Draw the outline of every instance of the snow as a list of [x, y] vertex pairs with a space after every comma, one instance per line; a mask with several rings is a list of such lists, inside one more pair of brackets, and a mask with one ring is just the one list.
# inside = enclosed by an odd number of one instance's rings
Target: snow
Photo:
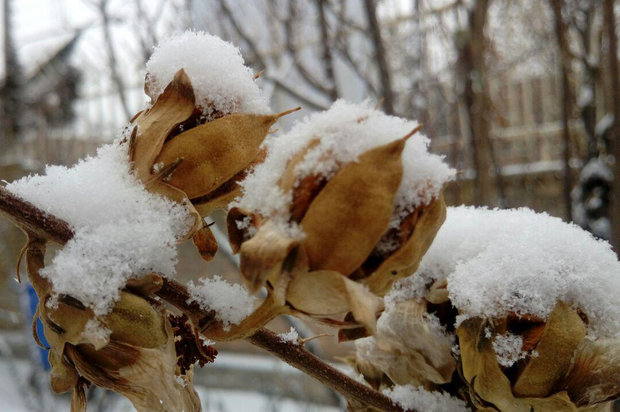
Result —
[[168, 83], [172, 81], [178, 70], [184, 69], [192, 84], [198, 104], [202, 106], [207, 117], [213, 109], [225, 113], [269, 113], [267, 102], [254, 80], [254, 75], [250, 68], [245, 66], [240, 50], [232, 44], [212, 35], [202, 32], [189, 30], [183, 33], [172, 36], [162, 41], [155, 49], [146, 65], [148, 82], [153, 93], [153, 99], [160, 95]]
[[467, 411], [466, 404], [462, 400], [452, 397], [448, 394], [441, 392], [431, 392], [426, 390], [422, 387], [415, 387], [412, 385], [396, 385], [393, 387], [382, 391], [387, 396], [396, 404], [407, 410], [413, 410], [429, 412], [456, 412]]
[[216, 318], [223, 322], [225, 330], [233, 324], [238, 324], [253, 312], [256, 298], [248, 293], [247, 289], [238, 284], [232, 284], [216, 275], [211, 278], [201, 278], [196, 286], [192, 280], [187, 285], [191, 297], [188, 299], [188, 303], [195, 302], [204, 310], [212, 310], [216, 312]]
[[48, 166], [43, 175], [28, 176], [7, 185], [7, 189], [42, 209], [68, 222], [76, 234], [55, 256], [50, 264], [40, 273], [52, 281], [54, 292], [58, 294], [69, 294], [93, 309], [97, 315], [107, 314], [120, 295], [120, 290], [130, 278], [154, 272], [170, 277], [174, 275], [177, 258], [176, 240], [191, 228], [191, 218], [184, 207], [161, 196], [148, 192], [131, 172], [125, 145], [116, 142], [99, 148], [95, 157], [86, 158], [70, 168], [62, 166]]
[[448, 209], [446, 221], [440, 230], [415, 275], [397, 286], [406, 290], [398, 293], [412, 297], [423, 297], [425, 286], [434, 281], [447, 280], [451, 302], [460, 312], [457, 323], [472, 317], [502, 317], [511, 312], [532, 315], [546, 319], [558, 301], [563, 301], [584, 312], [588, 319], [588, 333], [593, 337], [620, 337], [620, 262], [607, 242], [595, 239], [592, 235], [573, 224], [569, 224], [546, 214], [538, 214], [528, 209], [494, 210], [461, 206]]
[[93, 343], [96, 347], [103, 346], [109, 341], [111, 330], [103, 325], [103, 324], [96, 319], [91, 319], [86, 322], [84, 329], [84, 336], [88, 339], [90, 343]]
[[[296, 183], [308, 175], [317, 174], [330, 178], [342, 165], [359, 160], [359, 156], [369, 150], [396, 140], [405, 136], [418, 126], [417, 122], [387, 115], [373, 108], [369, 100], [357, 105], [338, 100], [326, 111], [312, 114], [299, 122], [286, 134], [268, 138], [265, 144], [268, 152], [265, 162], [257, 166], [243, 182], [243, 196], [231, 205], [251, 210], [271, 219], [282, 228], [294, 231], [287, 223], [289, 219], [288, 205], [292, 199], [292, 193], [286, 193], [277, 185], [289, 161], [293, 156], [307, 149], [312, 142], [319, 138], [318, 144], [309, 149], [295, 170]], [[439, 195], [442, 186], [454, 177], [455, 172], [444, 163], [441, 156], [428, 153], [429, 139], [419, 132], [408, 140], [402, 156], [404, 172], [400, 186], [395, 198], [395, 224], [405, 215], [419, 205], [426, 204]]]
[[288, 333], [282, 333], [278, 334], [278, 337], [281, 342], [296, 344], [299, 344], [299, 335], [297, 331], [296, 331], [294, 327], [291, 327]]
[[505, 367], [510, 367], [519, 360], [524, 359], [528, 354], [522, 350], [523, 344], [523, 340], [521, 336], [515, 335], [507, 332], [505, 335], [497, 335], [493, 341], [492, 345], [496, 354], [498, 363]]

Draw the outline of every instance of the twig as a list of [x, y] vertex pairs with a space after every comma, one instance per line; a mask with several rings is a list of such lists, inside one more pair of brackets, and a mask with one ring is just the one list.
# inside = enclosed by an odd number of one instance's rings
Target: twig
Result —
[[[339, 392], [345, 397], [382, 410], [402, 412], [402, 408], [394, 404], [388, 397], [357, 381], [347, 376], [304, 349], [302, 345], [282, 341], [275, 333], [263, 328], [247, 339], [250, 343], [271, 353], [290, 365], [313, 377], [327, 386]], [[73, 232], [68, 223], [40, 209], [10, 192], [6, 188], [0, 187], [0, 211], [17, 225], [46, 239], [64, 245], [73, 237]], [[199, 306], [193, 303], [188, 303], [189, 293], [185, 286], [170, 280], [165, 280], [163, 286], [156, 294], [161, 298], [184, 312], [202, 320], [208, 320], [213, 318], [214, 312], [201, 310]]]

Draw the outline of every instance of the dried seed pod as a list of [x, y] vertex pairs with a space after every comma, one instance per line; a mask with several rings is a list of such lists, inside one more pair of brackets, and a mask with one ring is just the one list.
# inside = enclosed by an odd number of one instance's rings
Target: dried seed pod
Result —
[[[269, 142], [267, 158], [243, 181], [244, 195], [231, 209], [228, 218], [228, 228], [233, 250], [239, 250], [241, 255], [241, 270], [251, 290], [266, 286], [270, 292], [279, 284], [282, 273], [287, 271], [290, 278], [285, 296], [286, 305], [303, 316], [312, 316], [332, 324], [337, 323], [336, 319], [350, 313], [354, 321], [371, 331], [375, 330], [376, 315], [382, 310], [381, 297], [398, 278], [405, 276], [415, 269], [445, 217], [445, 209], [441, 192], [444, 183], [451, 178], [452, 172], [438, 157], [428, 154], [424, 137], [413, 135], [420, 129], [413, 123], [387, 116], [365, 105], [352, 105], [338, 101], [331, 110], [317, 115], [297, 126], [287, 135]], [[284, 269], [287, 261], [293, 263], [289, 269]], [[393, 242], [392, 234], [399, 238]]]
[[85, 410], [86, 404], [83, 387], [86, 381], [125, 395], [139, 411], [166, 411], [180, 408], [187, 411], [200, 411], [200, 402], [192, 384], [192, 371], [179, 377], [186, 383], [182, 385], [178, 382], [177, 359], [175, 348], [175, 336], [164, 308], [156, 308], [143, 298], [128, 292], [121, 292], [120, 299], [108, 315], [96, 317], [91, 309], [87, 308], [74, 298], [63, 296], [54, 299], [51, 283], [42, 277], [39, 272], [44, 266], [45, 242], [37, 239], [30, 239], [27, 245], [26, 256], [29, 278], [43, 304], [39, 305], [37, 312], [43, 323], [45, 336], [50, 345], [49, 358], [52, 369], [50, 377], [52, 388], [55, 392], [64, 392], [73, 389], [72, 412]]
[[502, 319], [489, 321], [478, 318], [468, 319], [455, 330], [459, 340], [462, 372], [473, 396], [481, 406], [494, 405], [501, 410], [552, 410], [563, 411], [590, 410], [594, 406], [603, 410], [611, 406], [610, 400], [620, 397], [619, 365], [617, 354], [618, 340], [592, 341], [586, 337], [586, 325], [574, 309], [562, 302], [558, 302], [551, 314], [544, 324], [544, 329], [535, 345], [533, 354], [524, 357], [512, 366], [503, 366], [498, 354], [498, 342], [505, 334]]
[[160, 194], [185, 205], [194, 218], [195, 223], [185, 238], [192, 237], [203, 258], [209, 262], [217, 250], [217, 245], [208, 228], [203, 227], [202, 217], [219, 208], [224, 208], [241, 191], [237, 183], [245, 176], [247, 168], [263, 158], [264, 154], [259, 147], [278, 118], [291, 112], [272, 114], [221, 113], [208, 123], [197, 102], [191, 80], [182, 68], [160, 94], [152, 94], [153, 105], [136, 115], [129, 127], [132, 131], [128, 144], [130, 157], [137, 175], [149, 190]]

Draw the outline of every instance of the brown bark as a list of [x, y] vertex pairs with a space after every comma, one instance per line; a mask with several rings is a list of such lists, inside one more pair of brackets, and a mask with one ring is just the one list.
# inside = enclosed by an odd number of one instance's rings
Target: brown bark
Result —
[[384, 100], [382, 105], [384, 110], [387, 114], [394, 114], [394, 98], [391, 83], [391, 77], [384, 44], [382, 38], [379, 24], [376, 13], [376, 4], [374, 0], [364, 0], [368, 23], [368, 27], [373, 44], [375, 53], [375, 58], [380, 80], [382, 96]]
[[563, 0], [549, 0], [554, 14], [556, 38], [560, 55], [560, 66], [562, 86], [562, 92], [560, 96], [561, 101], [559, 103], [562, 109], [562, 155], [564, 167], [563, 172], [563, 200], [565, 211], [565, 216], [567, 220], [571, 220], [572, 215], [571, 210], [571, 192], [573, 185], [573, 180], [570, 167], [571, 149], [571, 138], [569, 126], [569, 121], [571, 114], [573, 95], [569, 81], [570, 65], [570, 57], [566, 23], [564, 21], [562, 15], [562, 8]]
[[612, 105], [614, 118], [612, 130], [613, 141], [612, 148], [612, 152], [615, 158], [615, 169], [612, 190], [611, 215], [612, 241], [616, 253], [620, 254], [620, 84], [617, 54], [617, 42], [615, 26], [614, 5], [614, 0], [605, 0], [604, 9], [605, 22], [607, 31], [609, 54], [609, 74], [611, 79], [612, 95]]

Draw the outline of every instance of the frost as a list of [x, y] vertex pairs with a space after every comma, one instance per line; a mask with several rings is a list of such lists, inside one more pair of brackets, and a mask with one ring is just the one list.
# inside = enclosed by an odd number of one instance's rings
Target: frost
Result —
[[130, 278], [154, 272], [170, 277], [174, 275], [177, 258], [176, 239], [188, 231], [191, 225], [191, 218], [183, 206], [147, 191], [130, 170], [126, 146], [117, 142], [100, 148], [95, 157], [90, 157], [69, 168], [62, 166], [47, 166], [44, 175], [28, 176], [8, 185], [7, 189], [42, 209], [68, 222], [76, 234], [40, 273], [52, 281], [55, 294], [69, 294], [94, 310], [95, 314], [102, 315], [108, 313], [120, 295], [119, 291]]
[[502, 335], [497, 335], [493, 341], [492, 345], [496, 354], [498, 363], [505, 367], [510, 367], [520, 360], [525, 359], [528, 353], [522, 350], [523, 344], [523, 340], [521, 336], [516, 335], [509, 333]]
[[463, 401], [453, 397], [448, 394], [441, 392], [431, 392], [426, 390], [421, 386], [416, 388], [412, 385], [396, 385], [393, 387], [381, 391], [392, 400], [394, 404], [401, 406], [404, 410], [413, 410], [429, 412], [456, 412], [467, 411], [466, 405]]
[[191, 281], [187, 284], [190, 297], [187, 303], [195, 302], [204, 310], [212, 310], [216, 312], [216, 318], [223, 322], [225, 330], [232, 324], [238, 324], [254, 311], [255, 298], [248, 293], [247, 289], [238, 284], [232, 284], [217, 275], [211, 278], [203, 278], [199, 279], [200, 284], [196, 285]]
[[[352, 104], [338, 99], [329, 110], [311, 115], [298, 123], [285, 135], [269, 138], [265, 143], [268, 153], [266, 160], [252, 171], [242, 184], [243, 196], [233, 205], [257, 212], [285, 225], [289, 216], [287, 205], [292, 201], [292, 194], [283, 192], [278, 183], [289, 161], [295, 155], [307, 149], [304, 159], [296, 166], [295, 175], [297, 182], [309, 175], [316, 174], [330, 178], [342, 165], [359, 160], [359, 156], [369, 150], [404, 137], [416, 127], [419, 123], [384, 114], [373, 108], [369, 101], [359, 104]], [[419, 133], [409, 139], [402, 155], [404, 172], [400, 186], [395, 198], [395, 224], [417, 206], [428, 203], [438, 195], [443, 185], [454, 177], [454, 171], [443, 162], [441, 157], [428, 152], [429, 139]], [[309, 144], [318, 138], [318, 144], [308, 149]]]
[[592, 337], [620, 337], [620, 263], [608, 243], [597, 239], [574, 224], [569, 224], [546, 214], [538, 214], [528, 209], [500, 210], [466, 207], [448, 208], [447, 217], [414, 277], [419, 286], [434, 280], [447, 280], [451, 302], [460, 312], [459, 321], [472, 317], [501, 317], [510, 313], [529, 314], [546, 319], [558, 301], [563, 301], [583, 311], [589, 320], [588, 331]]
[[286, 333], [282, 333], [278, 334], [278, 337], [281, 342], [297, 344], [299, 343], [299, 335], [297, 331], [292, 327], [291, 327], [289, 332]]
[[158, 96], [173, 79], [178, 70], [184, 69], [192, 84], [197, 102], [205, 108], [207, 117], [213, 109], [225, 113], [268, 113], [269, 109], [265, 98], [254, 81], [252, 71], [245, 65], [239, 49], [232, 44], [212, 35], [203, 32], [187, 31], [162, 41], [155, 49], [150, 59], [146, 64], [148, 85], [154, 96]]

